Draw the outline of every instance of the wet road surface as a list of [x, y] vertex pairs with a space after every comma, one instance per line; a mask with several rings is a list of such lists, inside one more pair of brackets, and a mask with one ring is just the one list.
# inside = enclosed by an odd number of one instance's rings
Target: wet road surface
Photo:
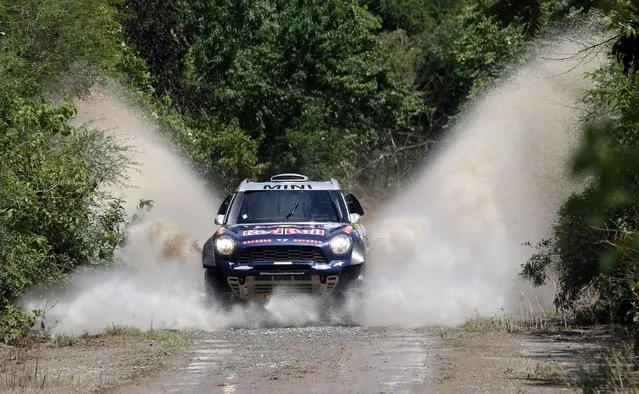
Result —
[[423, 392], [435, 374], [434, 363], [431, 357], [438, 343], [437, 339], [424, 330], [328, 326], [322, 327], [242, 329], [227, 329], [214, 332], [195, 332], [193, 343], [186, 349], [184, 361], [158, 378], [140, 381], [137, 385], [124, 388], [118, 392], [125, 393], [159, 392], [168, 393], [242, 393], [265, 392], [294, 393], [323, 393], [340, 392], [363, 393], [391, 392], [396, 393]]

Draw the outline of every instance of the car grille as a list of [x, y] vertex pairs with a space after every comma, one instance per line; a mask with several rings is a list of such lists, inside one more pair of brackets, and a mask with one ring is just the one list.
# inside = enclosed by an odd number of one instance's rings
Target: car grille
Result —
[[325, 285], [321, 285], [319, 281], [313, 281], [312, 276], [292, 276], [278, 277], [274, 276], [262, 277], [255, 277], [255, 282], [244, 282], [240, 285], [240, 278], [236, 277], [228, 277], [228, 283], [235, 295], [241, 299], [247, 300], [256, 299], [265, 299], [261, 296], [265, 294], [271, 295], [277, 288], [277, 292], [288, 293], [322, 294], [333, 291], [339, 281], [339, 277], [335, 275], [327, 276]]
[[239, 257], [239, 263], [264, 262], [281, 262], [312, 261], [316, 263], [325, 263], [326, 260], [321, 249], [317, 247], [309, 246], [259, 246], [248, 248], [242, 251]]

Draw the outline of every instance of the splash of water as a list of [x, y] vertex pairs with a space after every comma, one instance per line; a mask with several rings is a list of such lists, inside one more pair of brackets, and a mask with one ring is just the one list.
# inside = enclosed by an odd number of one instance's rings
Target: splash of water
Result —
[[569, 178], [569, 160], [580, 141], [580, 116], [584, 114], [577, 104], [588, 84], [583, 74], [601, 65], [595, 53], [578, 53], [585, 46], [568, 35], [541, 51], [537, 57], [505, 79], [467, 110], [455, 128], [452, 139], [430, 167], [380, 213], [370, 231], [376, 238], [368, 279], [370, 285], [366, 305], [367, 324], [413, 326], [458, 324], [477, 314], [490, 316], [514, 309], [524, 298], [535, 297], [534, 303], [544, 304], [544, 294], [534, 294], [518, 278], [518, 272], [534, 251], [526, 242], [533, 245], [549, 234], [557, 210], [578, 184]]
[[[547, 234], [555, 213], [574, 186], [569, 183], [565, 163], [579, 141], [579, 110], [575, 106], [586, 84], [581, 73], [594, 69], [598, 63], [577, 57], [566, 61], [547, 60], [541, 56], [527, 64], [478, 101], [462, 118], [448, 146], [419, 178], [381, 211], [369, 229], [375, 245], [369, 265], [367, 293], [364, 302], [364, 324], [414, 326], [458, 323], [473, 313], [490, 314], [511, 307], [522, 289], [515, 287], [518, 268], [533, 252], [521, 243], [535, 242]], [[134, 159], [142, 165], [128, 175], [136, 188], [123, 190], [130, 213], [140, 197], [156, 201], [146, 219], [129, 228], [127, 245], [122, 252], [122, 265], [116, 269], [80, 271], [63, 291], [46, 301], [46, 324], [56, 332], [78, 333], [99, 331], [113, 324], [143, 328], [210, 329], [232, 325], [302, 325], [320, 321], [315, 300], [304, 298], [290, 300], [273, 297], [265, 309], [237, 308], [230, 312], [204, 307], [199, 245], [216, 229], [212, 221], [219, 203], [155, 130], [155, 125], [108, 90], [77, 103], [79, 124], [85, 122], [123, 137], [135, 148]], [[574, 54], [579, 49], [570, 39], [543, 52], [546, 57], [550, 54]], [[43, 308], [42, 301], [28, 296], [24, 302], [26, 308]]]
[[132, 149], [132, 159], [138, 163], [127, 175], [132, 186], [112, 191], [123, 195], [128, 213], [133, 214], [139, 199], [150, 199], [154, 201], [152, 210], [127, 230], [126, 244], [120, 253], [121, 265], [113, 269], [82, 269], [74, 275], [69, 284], [52, 296], [49, 292], [44, 299], [38, 290], [27, 296], [22, 303], [25, 309], [45, 309], [45, 325], [55, 333], [63, 332], [77, 334], [100, 331], [112, 325], [123, 325], [141, 328], [202, 329], [208, 330], [230, 325], [255, 326], [279, 324], [296, 325], [318, 321], [314, 300], [303, 298], [290, 301], [276, 296], [265, 309], [250, 307], [239, 307], [229, 312], [205, 306], [200, 246], [216, 229], [213, 220], [220, 202], [216, 196], [205, 189], [202, 183], [157, 131], [152, 121], [141, 116], [134, 106], [126, 105], [115, 87], [99, 92], [95, 92], [87, 99], [77, 102], [78, 116], [75, 122], [113, 133]]

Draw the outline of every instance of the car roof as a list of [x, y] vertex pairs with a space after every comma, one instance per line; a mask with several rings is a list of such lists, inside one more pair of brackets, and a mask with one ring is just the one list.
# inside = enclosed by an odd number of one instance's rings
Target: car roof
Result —
[[341, 190], [340, 184], [334, 178], [329, 181], [309, 181], [307, 176], [296, 174], [279, 174], [272, 177], [270, 181], [266, 182], [253, 182], [247, 179], [241, 182], [241, 183], [236, 190], [237, 192], [250, 191], [279, 190]]

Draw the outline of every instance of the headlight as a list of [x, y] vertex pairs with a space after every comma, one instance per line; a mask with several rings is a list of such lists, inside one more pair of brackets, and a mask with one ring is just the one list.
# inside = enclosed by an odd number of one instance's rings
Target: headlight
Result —
[[352, 241], [350, 237], [344, 234], [340, 234], [330, 239], [329, 244], [331, 251], [335, 254], [339, 255], [348, 253], [350, 250], [352, 245]]
[[230, 255], [234, 252], [236, 245], [235, 240], [229, 236], [223, 235], [215, 239], [215, 247], [218, 253], [224, 255]]

